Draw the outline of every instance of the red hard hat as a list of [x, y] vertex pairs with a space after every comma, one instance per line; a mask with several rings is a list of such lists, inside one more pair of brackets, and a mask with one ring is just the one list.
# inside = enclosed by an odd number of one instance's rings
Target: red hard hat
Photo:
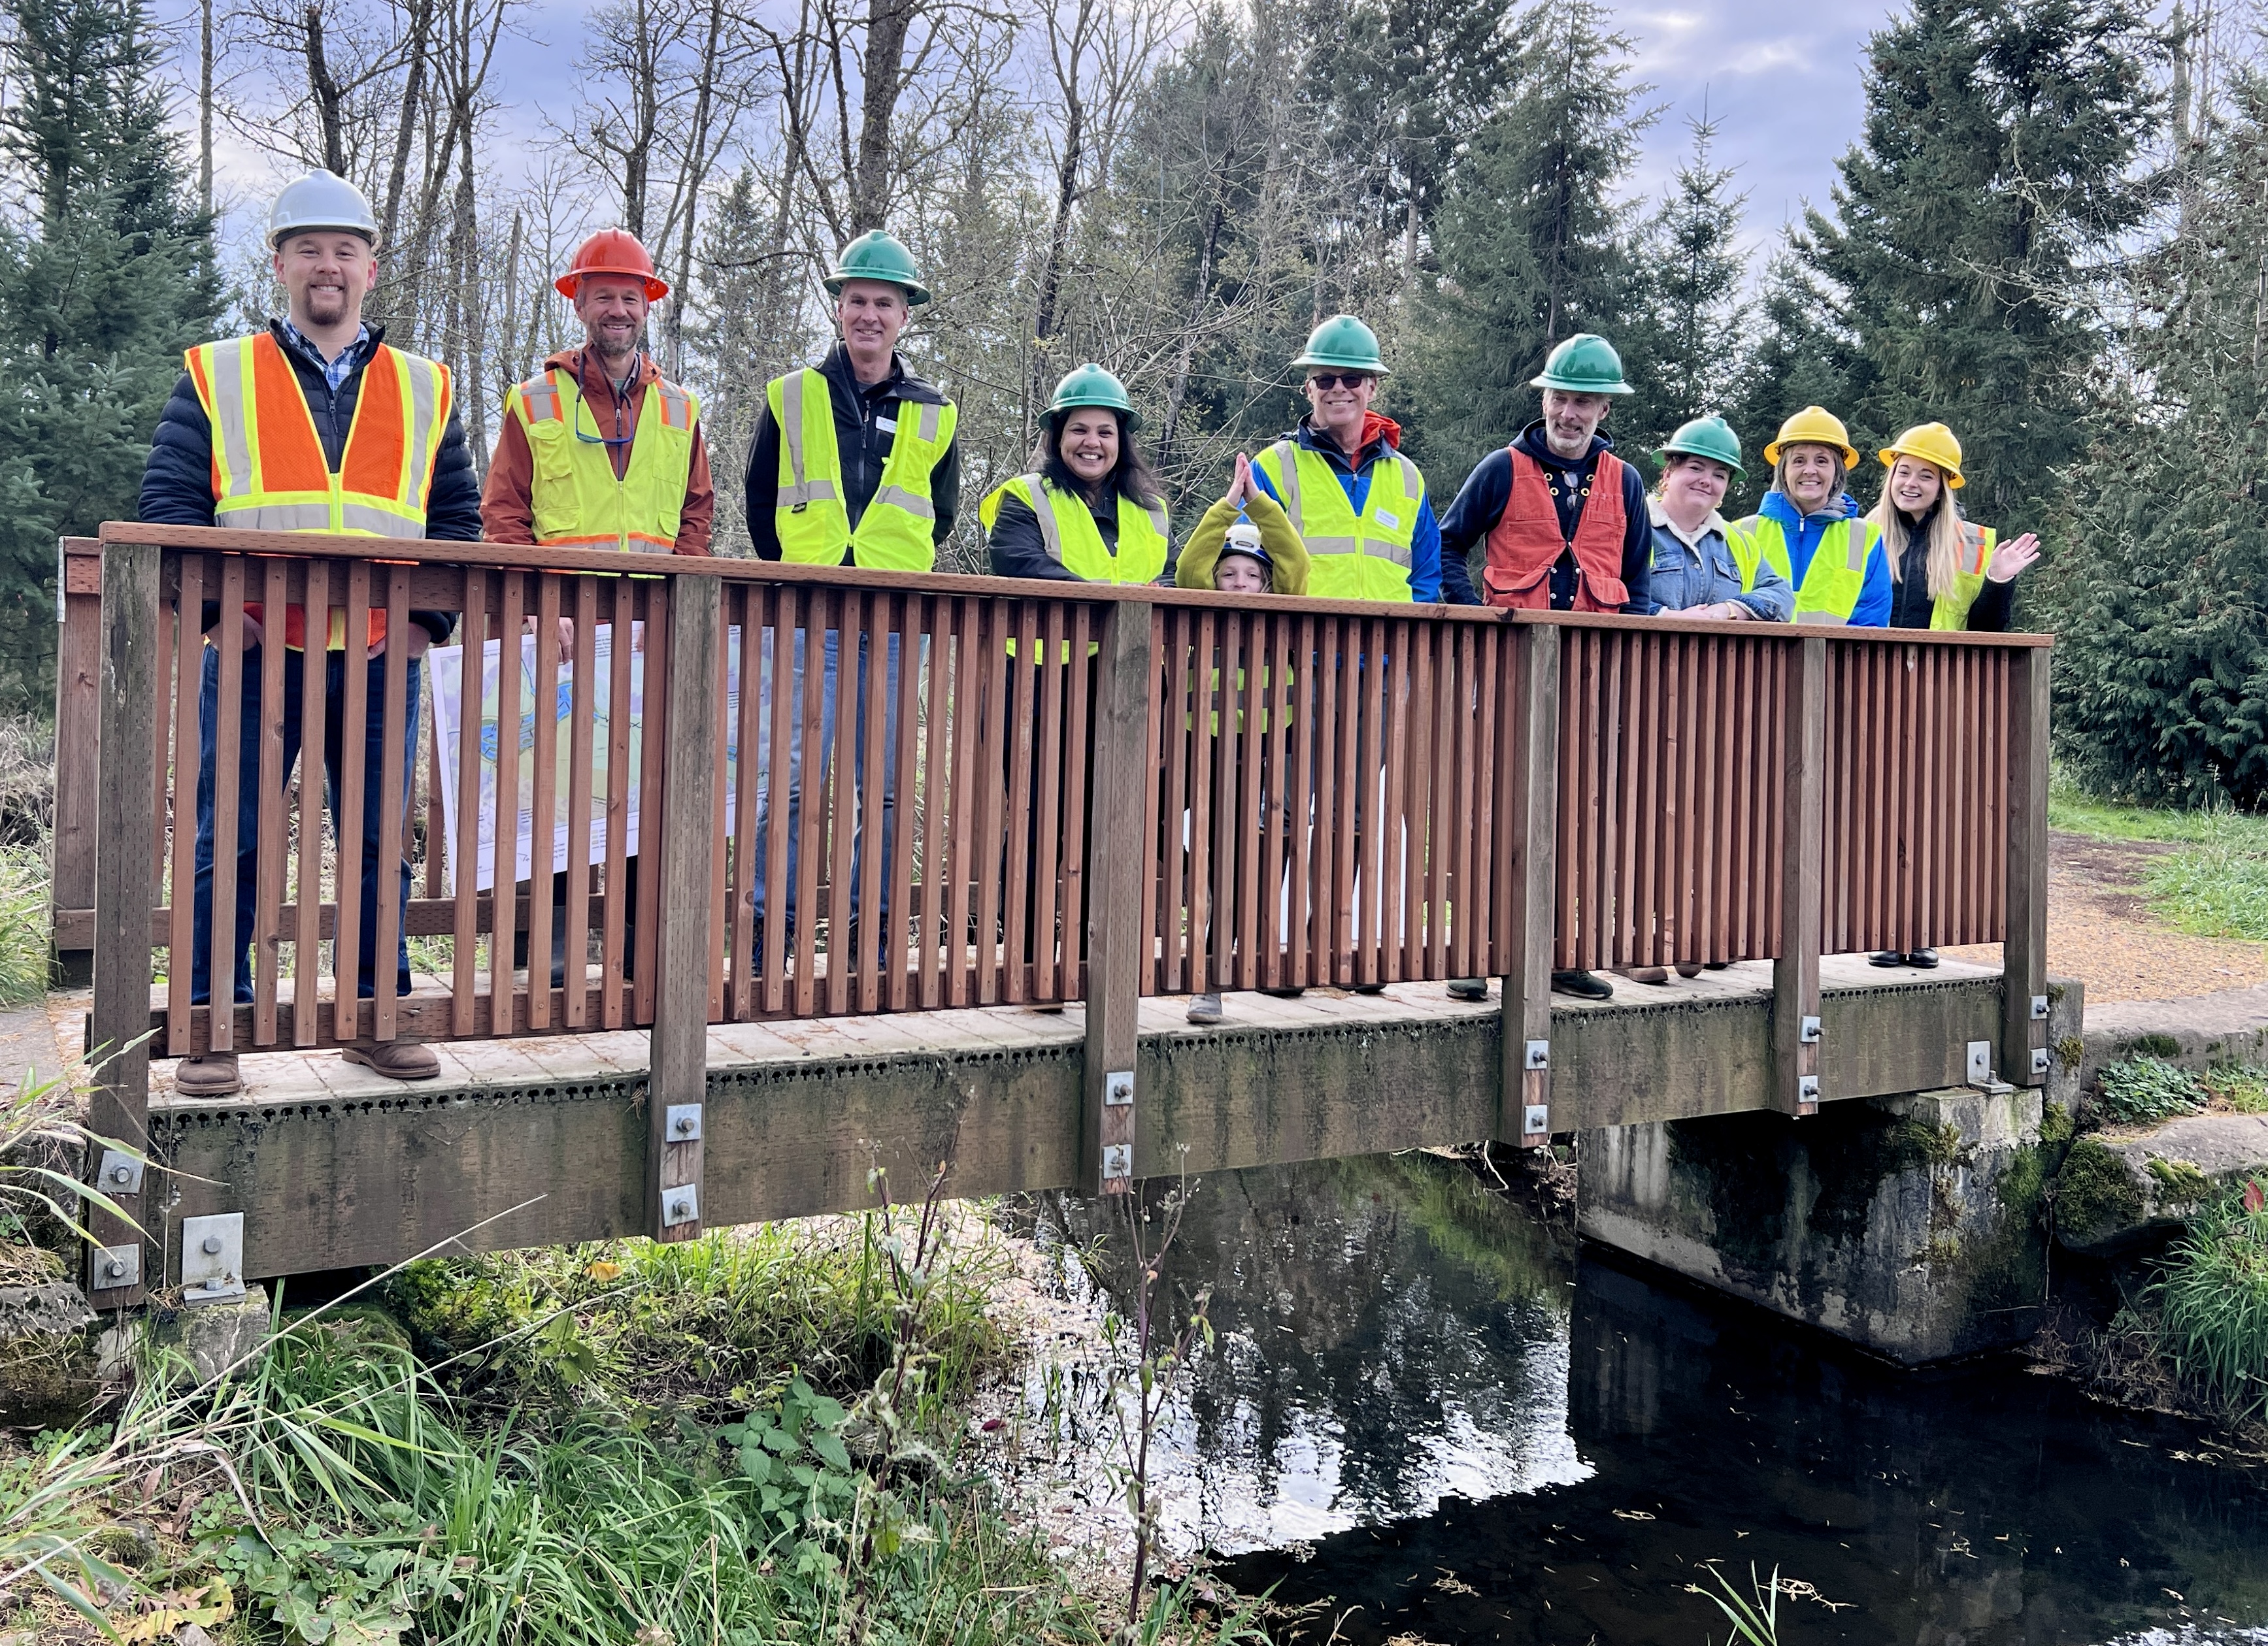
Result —
[[649, 301], [659, 300], [668, 296], [670, 286], [657, 276], [652, 258], [637, 237], [622, 228], [608, 228], [591, 235], [576, 252], [568, 272], [555, 280], [555, 288], [563, 297], [575, 298], [578, 281], [585, 276], [608, 275], [642, 277]]

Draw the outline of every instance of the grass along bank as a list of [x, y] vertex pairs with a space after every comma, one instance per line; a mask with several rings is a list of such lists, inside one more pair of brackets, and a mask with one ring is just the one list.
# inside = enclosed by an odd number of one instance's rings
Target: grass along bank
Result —
[[2146, 871], [2141, 889], [2152, 909], [2181, 931], [2204, 937], [2268, 942], [2268, 818], [2224, 811], [2181, 811], [2142, 806], [2088, 794], [2058, 769], [2051, 788], [2050, 827], [2102, 840], [2171, 844], [2181, 849], [2155, 859]]
[[1161, 1589], [1130, 1633], [1113, 1574], [1071, 1570], [973, 1465], [968, 1399], [1016, 1350], [990, 1306], [1005, 1263], [986, 1223], [972, 1213], [924, 1246], [918, 1209], [734, 1231], [672, 1247], [632, 1241], [409, 1266], [348, 1305], [291, 1319], [266, 1356], [202, 1391], [148, 1377], [98, 1423], [41, 1437], [0, 1460], [0, 1639], [96, 1639], [91, 1613], [124, 1640], [170, 1638], [180, 1621], [196, 1621], [216, 1642], [476, 1642], [688, 1646], [762, 1642], [1029, 1642], [1238, 1639], [1246, 1625], [1204, 1613], [1183, 1588]]

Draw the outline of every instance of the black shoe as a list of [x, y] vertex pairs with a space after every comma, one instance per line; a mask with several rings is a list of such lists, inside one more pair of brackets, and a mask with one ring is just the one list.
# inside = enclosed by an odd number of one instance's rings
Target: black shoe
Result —
[[1721, 971], [1729, 968], [1730, 962], [1717, 961], [1703, 963], [1703, 969], [1712, 971]]
[[1889, 968], [1901, 966], [1905, 964], [1905, 956], [1902, 951], [1888, 951], [1870, 953], [1869, 963], [1874, 966]]
[[1908, 952], [1905, 963], [1913, 967], [1925, 970], [1936, 968], [1940, 961], [1935, 948], [1921, 948]]
[[1613, 997], [1613, 986], [1608, 980], [1589, 970], [1554, 971], [1550, 975], [1550, 990], [1587, 999], [1605, 1000]]
[[1256, 991], [1265, 996], [1282, 999], [1295, 999], [1303, 996], [1306, 990], [1304, 986], [1292, 987], [1262, 987]]
[[1357, 995], [1373, 996], [1382, 994], [1385, 985], [1381, 983], [1361, 983], [1351, 986], [1350, 992]]
[[1488, 993], [1488, 982], [1484, 977], [1451, 980], [1446, 987], [1450, 998], [1469, 1003], [1481, 1003], [1486, 1000]]

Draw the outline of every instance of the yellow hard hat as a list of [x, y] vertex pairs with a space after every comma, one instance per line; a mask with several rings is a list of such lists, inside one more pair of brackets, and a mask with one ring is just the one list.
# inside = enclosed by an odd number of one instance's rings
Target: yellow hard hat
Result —
[[1821, 444], [1840, 450], [1846, 469], [1856, 469], [1860, 460], [1859, 452], [1851, 445], [1845, 423], [1823, 408], [1815, 405], [1805, 408], [1787, 419], [1779, 429], [1777, 438], [1764, 448], [1764, 459], [1769, 464], [1778, 464], [1783, 447], [1793, 444]]
[[1931, 423], [1908, 429], [1890, 445], [1877, 453], [1885, 468], [1892, 467], [1900, 454], [1916, 458], [1944, 471], [1949, 489], [1959, 489], [1965, 483], [1961, 468], [1963, 452], [1960, 443], [1948, 426], [1941, 423]]

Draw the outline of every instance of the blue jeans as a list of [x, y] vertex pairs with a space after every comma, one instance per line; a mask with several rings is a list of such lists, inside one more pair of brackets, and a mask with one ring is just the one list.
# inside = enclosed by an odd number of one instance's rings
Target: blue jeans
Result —
[[[781, 893], [786, 932], [795, 932], [803, 774], [800, 728], [807, 685], [806, 647], [810, 630], [797, 629], [793, 638], [791, 690], [796, 731], [791, 740], [785, 784], [787, 854]], [[887, 928], [889, 915], [887, 900], [895, 841], [895, 774], [899, 727], [898, 697], [901, 665], [901, 636], [888, 636], [882, 687], [884, 720], [880, 817], [882, 880], [877, 930]], [[759, 942], [767, 909], [769, 820], [771, 806], [781, 784], [770, 773], [759, 791], [753, 891], [754, 920]], [[840, 631], [824, 630], [821, 690], [821, 763], [831, 764], [840, 670]], [[857, 663], [857, 691], [851, 733], [854, 781], [864, 789], [870, 675], [867, 636], [860, 635]], [[833, 888], [838, 950], [860, 908], [860, 840], [854, 839], [850, 886]], [[759, 724], [768, 749], [772, 693], [778, 686], [775, 676], [762, 684]], [[865, 819], [836, 819], [836, 828], [861, 827]], [[872, 938], [881, 955], [889, 952], [887, 939]]]
[[[238, 777], [233, 999], [246, 1004], [254, 1000], [250, 947], [256, 889], [262, 738], [259, 649], [247, 648], [239, 704], [240, 752]], [[202, 659], [191, 972], [193, 1003], [209, 1003], [219, 659], [216, 650], [207, 646]], [[368, 699], [363, 733], [364, 783], [363, 800], [357, 992], [362, 999], [374, 996], [376, 900], [379, 875], [386, 658], [366, 663]], [[346, 653], [327, 653], [324, 746], [328, 807], [337, 834]], [[287, 780], [300, 753], [303, 651], [287, 650], [284, 673], [282, 776]], [[418, 733], [422, 663], [413, 659], [407, 664], [407, 702], [402, 740], [402, 812], [406, 826]], [[397, 994], [407, 995], [411, 988], [405, 927], [412, 874], [405, 857], [393, 866], [398, 886]]]

